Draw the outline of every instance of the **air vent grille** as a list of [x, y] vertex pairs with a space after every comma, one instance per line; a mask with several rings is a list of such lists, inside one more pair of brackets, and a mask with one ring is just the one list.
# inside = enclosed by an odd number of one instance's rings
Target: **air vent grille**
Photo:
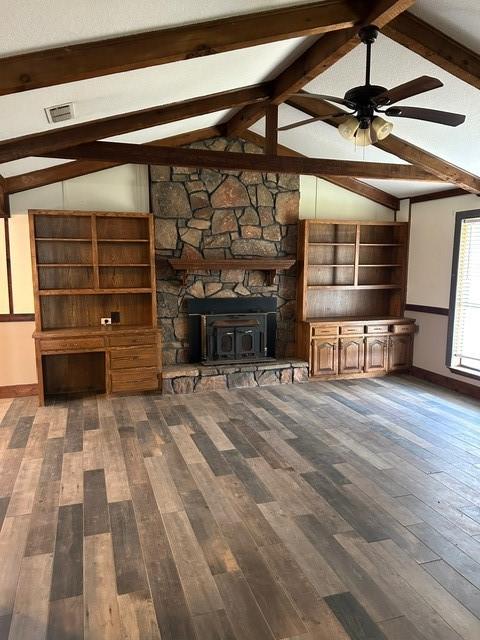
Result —
[[57, 123], [72, 119], [74, 116], [73, 103], [67, 103], [46, 108], [45, 111], [47, 119], [50, 123]]

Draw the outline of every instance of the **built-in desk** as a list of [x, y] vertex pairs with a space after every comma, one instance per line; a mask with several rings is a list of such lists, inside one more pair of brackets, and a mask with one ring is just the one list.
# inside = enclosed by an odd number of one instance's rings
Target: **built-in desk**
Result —
[[86, 327], [82, 328], [38, 331], [33, 334], [39, 375], [39, 403], [43, 405], [46, 397], [57, 394], [81, 392], [111, 393], [153, 390], [158, 388], [160, 364], [160, 342], [158, 329], [150, 327], [113, 325], [99, 328]]

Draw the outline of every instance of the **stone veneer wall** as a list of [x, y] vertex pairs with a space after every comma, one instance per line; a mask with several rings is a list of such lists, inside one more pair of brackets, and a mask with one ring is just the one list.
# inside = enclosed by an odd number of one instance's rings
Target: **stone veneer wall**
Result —
[[[237, 269], [218, 272], [200, 272], [190, 275], [185, 287], [165, 259], [171, 257], [204, 258], [296, 257], [297, 228], [299, 201], [299, 176], [268, 173], [202, 169], [197, 170], [181, 167], [151, 166], [151, 199], [155, 222], [157, 265], [157, 292], [159, 324], [163, 332], [163, 365], [189, 362], [188, 325], [184, 301], [186, 297], [276, 296], [278, 301], [277, 328], [277, 356], [288, 357], [294, 354], [296, 281], [294, 268], [277, 276], [272, 286], [267, 286], [264, 273]], [[194, 148], [237, 152], [262, 153], [260, 148], [248, 142], [221, 137], [189, 145]]]

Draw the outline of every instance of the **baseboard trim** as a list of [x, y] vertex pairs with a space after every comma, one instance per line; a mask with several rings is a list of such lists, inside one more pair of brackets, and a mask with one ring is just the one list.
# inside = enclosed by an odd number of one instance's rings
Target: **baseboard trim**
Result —
[[414, 366], [412, 366], [409, 373], [413, 376], [451, 390], [480, 400], [480, 387], [469, 383], [452, 378]]
[[15, 385], [9, 386], [0, 386], [0, 398], [11, 398], [28, 396], [37, 395], [38, 390], [38, 386], [35, 382], [34, 384]]

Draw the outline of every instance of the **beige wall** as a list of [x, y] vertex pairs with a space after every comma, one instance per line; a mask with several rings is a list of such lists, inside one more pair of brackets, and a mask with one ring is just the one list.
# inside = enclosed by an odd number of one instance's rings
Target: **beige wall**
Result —
[[[476, 195], [468, 195], [431, 201], [412, 205], [407, 300], [408, 304], [448, 308], [449, 302], [455, 220], [455, 212], [480, 209], [480, 201]], [[480, 386], [480, 382], [451, 373], [445, 364], [448, 321], [448, 317], [444, 316], [408, 311], [407, 315], [416, 319], [419, 328], [415, 338], [414, 357], [414, 365], [421, 368], [449, 377]]]
[[[86, 176], [12, 195], [10, 199], [12, 216], [9, 222], [12, 269], [12, 279], [14, 298], [14, 309], [16, 313], [34, 313], [27, 210], [37, 208], [120, 211], [149, 211], [148, 180], [148, 172], [147, 167], [135, 165], [124, 165]], [[30, 322], [16, 322], [14, 323], [0, 323], [0, 386], [30, 384], [36, 382], [34, 347], [32, 336], [34, 324]], [[8, 303], [4, 274], [0, 270], [0, 313], [8, 313]], [[3, 252], [3, 233], [0, 231], [0, 260]]]
[[309, 219], [313, 218], [369, 220], [373, 219], [389, 221], [393, 220], [393, 211], [366, 198], [313, 176], [300, 176], [300, 218]]

